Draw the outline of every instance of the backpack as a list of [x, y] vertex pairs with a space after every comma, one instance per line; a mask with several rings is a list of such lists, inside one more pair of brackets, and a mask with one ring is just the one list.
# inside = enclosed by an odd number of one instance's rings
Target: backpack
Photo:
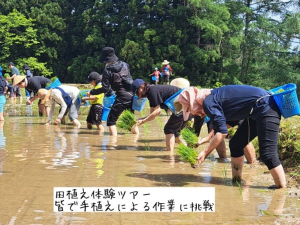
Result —
[[72, 100], [70, 96], [68, 96], [70, 95], [66, 93], [62, 88], [58, 87], [54, 88], [57, 89], [61, 91], [62, 95], [63, 98], [67, 106], [67, 108], [70, 108], [72, 104]]
[[128, 68], [128, 64], [127, 66], [123, 61], [122, 64], [123, 62], [123, 66], [120, 72], [119, 73], [119, 74], [122, 79], [122, 83], [126, 91], [132, 92], [131, 91], [132, 89], [131, 88], [133, 81], [133, 80]]

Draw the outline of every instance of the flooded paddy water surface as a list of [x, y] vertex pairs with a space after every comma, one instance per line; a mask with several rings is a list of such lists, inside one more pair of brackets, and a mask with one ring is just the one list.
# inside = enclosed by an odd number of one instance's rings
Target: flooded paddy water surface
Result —
[[[267, 168], [257, 162], [254, 166], [245, 164], [243, 177], [246, 183], [241, 187], [231, 184], [230, 159], [224, 161], [218, 160], [215, 152], [199, 167], [194, 169], [187, 163], [181, 161], [177, 154], [173, 155], [165, 150], [165, 137], [163, 131], [163, 127], [168, 118], [165, 113], [149, 123], [141, 126], [139, 136], [119, 130], [119, 136], [115, 138], [108, 135], [108, 130], [104, 123], [106, 131], [104, 136], [100, 136], [96, 130], [86, 130], [85, 125], [85, 115], [79, 116], [83, 126], [79, 129], [75, 128], [70, 124], [57, 126], [53, 125], [48, 126], [44, 125], [45, 117], [37, 117], [37, 112], [25, 112], [27, 106], [22, 106], [17, 109], [6, 108], [4, 124], [0, 124], [0, 225], [27, 224], [152, 224], [282, 224], [300, 224], [300, 194], [298, 186], [294, 186], [281, 190], [270, 190], [266, 188], [274, 183], [270, 174], [266, 173]], [[181, 213], [145, 213], [141, 212], [123, 213], [114, 212], [76, 213], [54, 212], [53, 187], [186, 187], [215, 187], [215, 212], [205, 213], [201, 212]], [[205, 136], [208, 130], [204, 129], [201, 135]], [[142, 114], [149, 113], [147, 108]]]

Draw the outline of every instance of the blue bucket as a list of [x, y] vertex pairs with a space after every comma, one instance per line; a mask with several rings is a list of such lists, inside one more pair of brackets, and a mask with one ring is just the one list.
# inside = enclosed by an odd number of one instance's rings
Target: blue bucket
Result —
[[157, 80], [155, 76], [153, 76], [151, 77], [152, 81], [156, 81]]
[[297, 86], [293, 83], [289, 83], [289, 84], [284, 85], [270, 90], [269, 92], [274, 98], [280, 110], [283, 117], [286, 118], [292, 117], [292, 116], [300, 114], [300, 109], [297, 95], [296, 90]]
[[108, 116], [111, 110], [111, 108], [103, 107], [102, 116], [101, 118], [102, 120], [107, 122]]
[[136, 96], [133, 97], [132, 109], [138, 111], [142, 111], [144, 107], [147, 100], [147, 98], [139, 98]]
[[163, 77], [163, 73], [161, 71], [160, 76]]
[[175, 112], [174, 101], [176, 98], [184, 89], [181, 89], [181, 90], [177, 92], [166, 100], [164, 103], [174, 114]]
[[91, 90], [81, 90], [79, 94], [79, 95], [82, 99], [82, 97], [87, 97], [87, 93]]
[[112, 95], [108, 97], [105, 97], [103, 100], [103, 106], [106, 107], [111, 107], [114, 103], [116, 96], [117, 95]]
[[47, 90], [55, 88], [61, 85], [62, 85], [58, 78], [47, 87], [46, 88]]

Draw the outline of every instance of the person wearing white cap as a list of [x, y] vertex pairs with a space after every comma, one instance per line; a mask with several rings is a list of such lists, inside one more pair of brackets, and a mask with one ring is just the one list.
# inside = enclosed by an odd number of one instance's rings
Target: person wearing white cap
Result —
[[165, 60], [162, 63], [161, 71], [163, 74], [163, 84], [169, 84], [169, 78], [171, 74], [172, 76], [172, 69], [170, 65], [169, 66], [169, 61]]
[[268, 91], [257, 87], [245, 85], [228, 85], [213, 90], [207, 89], [199, 89], [195, 87], [190, 87], [183, 90], [174, 104], [181, 103], [184, 121], [192, 115], [198, 115], [202, 117], [207, 115], [210, 119], [215, 133], [208, 146], [197, 157], [199, 166], [205, 159], [220, 143], [227, 136], [228, 132], [226, 124], [227, 121], [233, 121], [244, 120], [238, 128], [236, 132], [229, 142], [231, 156], [232, 178], [234, 182], [240, 182], [242, 178], [242, 173], [244, 161], [244, 147], [249, 143], [257, 136], [259, 143], [259, 150], [260, 158], [269, 169], [275, 184], [273, 187], [280, 188], [286, 187], [286, 181], [285, 174], [277, 153], [277, 146], [281, 113], [273, 97], [271, 97]]
[[157, 67], [155, 67], [155, 69], [153, 73], [149, 74], [149, 76], [151, 76], [152, 83], [156, 85], [158, 85], [159, 81], [160, 72], [159, 71]]

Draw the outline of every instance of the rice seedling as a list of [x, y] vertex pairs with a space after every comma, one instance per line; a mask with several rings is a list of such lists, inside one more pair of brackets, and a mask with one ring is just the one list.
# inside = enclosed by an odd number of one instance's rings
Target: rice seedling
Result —
[[146, 142], [145, 144], [144, 142], [145, 148], [146, 151], [150, 151], [150, 147], [149, 142]]
[[184, 128], [181, 132], [181, 134], [183, 138], [186, 142], [188, 146], [193, 148], [197, 147], [198, 139], [197, 135], [190, 129], [186, 127], [187, 128]]
[[239, 189], [239, 193], [241, 197], [242, 194], [242, 184], [240, 182], [236, 181], [236, 183]]
[[224, 179], [228, 178], [227, 177], [227, 172], [225, 167], [223, 167], [222, 174]]
[[197, 163], [197, 159], [196, 159], [198, 155], [198, 152], [193, 148], [188, 147], [182, 144], [179, 144], [179, 146], [177, 152], [181, 157], [184, 160], [188, 162], [193, 166]]
[[131, 131], [132, 126], [137, 122], [133, 113], [129, 110], [125, 110], [121, 115], [118, 120], [117, 123], [117, 127], [130, 131]]

